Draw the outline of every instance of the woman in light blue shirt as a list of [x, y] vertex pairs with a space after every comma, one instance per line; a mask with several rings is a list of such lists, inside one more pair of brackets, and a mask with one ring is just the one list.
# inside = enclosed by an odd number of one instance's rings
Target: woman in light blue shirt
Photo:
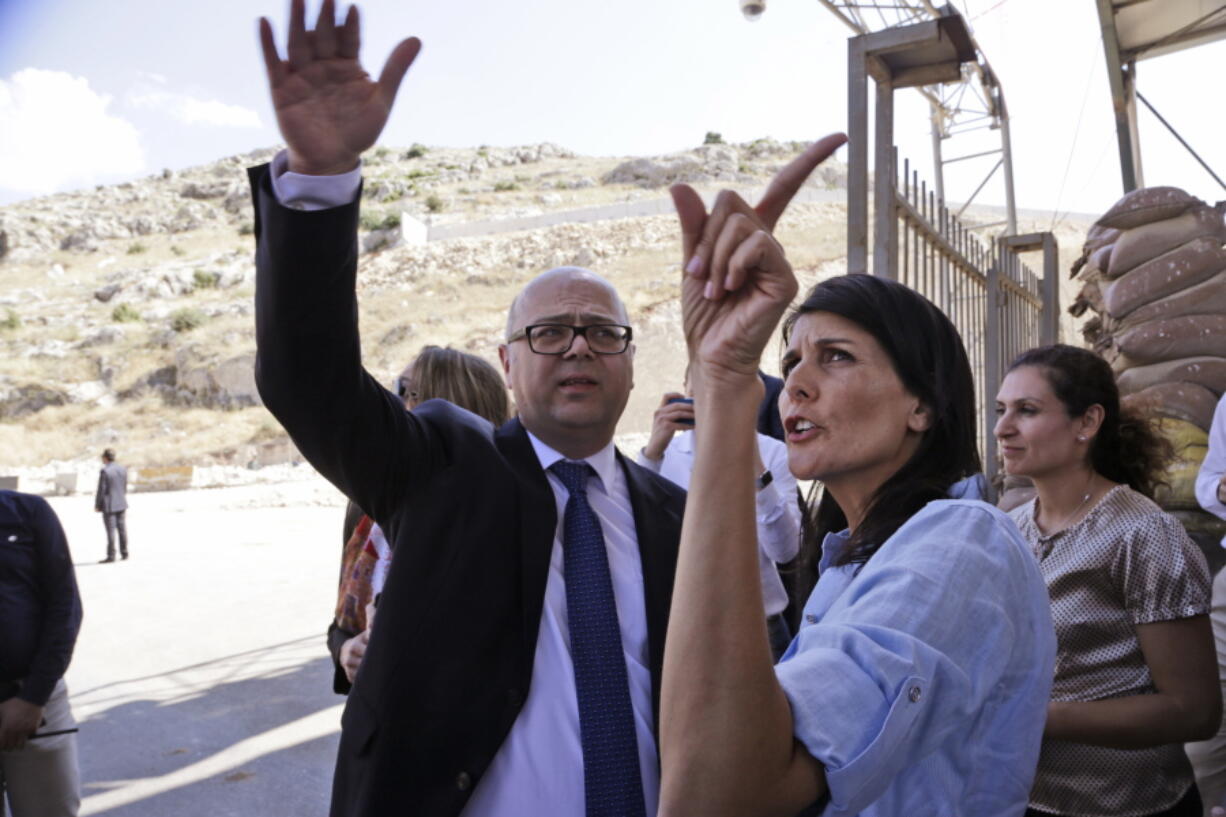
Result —
[[[821, 480], [825, 490], [809, 535], [820, 547], [820, 573], [797, 636], [777, 667], [771, 665], [754, 553], [753, 418], [762, 391], [755, 376], [762, 351], [798, 287], [781, 249], [740, 200], [726, 193], [709, 217], [694, 191], [681, 185], [673, 190], [682, 225], [687, 262], [682, 295], [685, 332], [694, 369], [696, 459], [689, 492], [667, 641], [661, 704], [662, 815], [792, 815], [805, 809], [824, 815], [991, 817], [1024, 813], [1039, 749], [1055, 651], [1047, 594], [1034, 559], [1007, 516], [977, 498], [974, 388], [967, 356], [954, 326], [933, 304], [898, 283], [863, 275], [842, 276], [819, 283], [785, 322], [784, 391], [780, 399], [792, 473], [799, 479]], [[837, 148], [837, 136], [814, 148]]]

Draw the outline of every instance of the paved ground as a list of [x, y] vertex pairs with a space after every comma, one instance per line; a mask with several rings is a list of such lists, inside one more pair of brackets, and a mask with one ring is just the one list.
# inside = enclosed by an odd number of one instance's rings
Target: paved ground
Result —
[[128, 522], [132, 559], [114, 564], [96, 564], [105, 553], [104, 530], [88, 496], [51, 499], [69, 537], [84, 605], [84, 623], [67, 679], [80, 730], [84, 815], [115, 817], [268, 817], [325, 815], [343, 699], [330, 692], [332, 666], [324, 645], [324, 632], [334, 604], [344, 500], [332, 487], [321, 481], [132, 496]]

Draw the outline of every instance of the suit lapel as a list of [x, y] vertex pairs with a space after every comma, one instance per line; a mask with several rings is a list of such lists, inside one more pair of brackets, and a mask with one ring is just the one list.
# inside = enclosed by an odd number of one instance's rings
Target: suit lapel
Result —
[[496, 444], [517, 476], [515, 483], [519, 496], [519, 532], [518, 543], [520, 548], [522, 629], [526, 661], [531, 665], [540, 623], [550, 560], [557, 522], [555, 497], [526, 432], [517, 417], [495, 432]]
[[646, 471], [626, 460], [619, 451], [617, 457], [627, 479], [643, 573], [654, 716], [657, 729], [659, 720], [659, 694], [661, 681], [665, 638], [677, 559], [681, 520], [668, 498], [648, 476]]

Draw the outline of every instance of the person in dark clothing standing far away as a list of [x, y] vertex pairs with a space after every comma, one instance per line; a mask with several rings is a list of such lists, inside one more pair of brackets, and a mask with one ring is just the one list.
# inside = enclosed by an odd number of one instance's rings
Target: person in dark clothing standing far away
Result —
[[39, 497], [12, 491], [0, 491], [0, 814], [5, 800], [13, 817], [73, 817], [78, 813], [80, 798], [75, 726], [64, 680], [81, 623], [81, 604], [70, 554], [61, 525], [47, 502]]
[[[519, 415], [499, 429], [444, 400], [426, 401], [410, 412], [361, 367], [355, 294], [361, 153], [372, 146], [387, 120], [398, 86], [422, 45], [414, 37], [397, 44], [376, 82], [358, 64], [359, 22], [356, 8], [337, 26], [333, 0], [323, 1], [315, 31], [307, 31], [303, 1], [292, 3], [286, 61], [279, 58], [270, 23], [261, 19], [260, 35], [274, 108], [287, 150], [250, 173], [255, 204], [257, 381], [263, 400], [313, 466], [377, 521], [395, 550], [366, 652], [346, 703], [331, 805], [333, 815], [628, 817], [655, 814], [659, 780], [656, 728], [661, 667], [684, 498], [682, 489], [621, 456], [611, 441], [632, 386], [634, 348], [627, 310], [609, 281], [574, 266], [548, 270], [527, 284], [511, 304], [499, 356]], [[785, 168], [750, 217], [769, 230], [824, 153], [815, 147]]]
[[759, 406], [757, 418], [757, 432], [773, 438], [782, 442], [786, 440], [786, 436], [779, 411], [779, 398], [783, 390], [784, 384], [782, 379], [768, 374], [759, 369], [758, 374], [763, 383], [765, 391]]
[[116, 552], [115, 547], [117, 534], [121, 558], [126, 560], [129, 556], [125, 518], [127, 507], [126, 497], [127, 475], [126, 468], [115, 461], [115, 451], [109, 448], [104, 450], [95, 501], [95, 511], [102, 513], [107, 536], [107, 556], [101, 563], [111, 563], [115, 561]]

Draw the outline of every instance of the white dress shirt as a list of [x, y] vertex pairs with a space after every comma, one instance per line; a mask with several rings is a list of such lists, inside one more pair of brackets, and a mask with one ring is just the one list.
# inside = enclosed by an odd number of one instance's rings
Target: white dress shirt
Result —
[[[529, 437], [556, 499], [557, 520], [534, 659], [532, 681], [522, 710], [461, 814], [466, 817], [583, 817], [586, 811], [578, 706], [569, 639], [562, 543], [565, 507], [569, 494], [560, 479], [547, 469], [563, 456], [529, 433]], [[599, 519], [604, 536], [629, 682], [647, 816], [656, 814], [659, 794], [659, 763], [653, 728], [652, 692], [642, 567], [628, 485], [611, 443], [586, 460], [596, 473], [588, 482], [588, 501]], [[280, 204], [302, 210], [320, 210], [353, 202], [360, 183], [360, 168], [335, 176], [309, 176], [288, 172], [286, 151], [281, 151], [271, 162], [272, 189]]]
[[[1208, 437], [1208, 448], [1197, 477], [1195, 489], [1198, 502], [1203, 509], [1221, 518], [1226, 519], [1226, 506], [1218, 498], [1218, 487], [1220, 479], [1226, 472], [1226, 395], [1217, 404]], [[1226, 548], [1226, 537], [1222, 541], [1222, 546]]]
[[[578, 706], [570, 648], [562, 544], [565, 505], [569, 495], [562, 481], [547, 468], [564, 457], [529, 433], [530, 440], [553, 489], [558, 515], [534, 660], [533, 677], [523, 709], [464, 810], [462, 817], [583, 817], [586, 810]], [[612, 443], [585, 460], [595, 471], [588, 484], [588, 500], [600, 522], [604, 534], [629, 681], [647, 816], [656, 814], [659, 791], [658, 755], [653, 732], [652, 694], [642, 569], [628, 487]]]
[[[762, 461], [772, 476], [772, 482], [756, 493], [756, 510], [761, 584], [765, 611], [768, 616], [780, 613], [787, 607], [788, 599], [775, 564], [791, 561], [798, 554], [800, 539], [800, 510], [797, 501], [797, 482], [788, 467], [786, 444], [758, 432], [757, 441]], [[675, 434], [660, 460], [652, 460], [641, 450], [637, 462], [688, 490], [694, 460], [693, 431], [688, 430]]]

